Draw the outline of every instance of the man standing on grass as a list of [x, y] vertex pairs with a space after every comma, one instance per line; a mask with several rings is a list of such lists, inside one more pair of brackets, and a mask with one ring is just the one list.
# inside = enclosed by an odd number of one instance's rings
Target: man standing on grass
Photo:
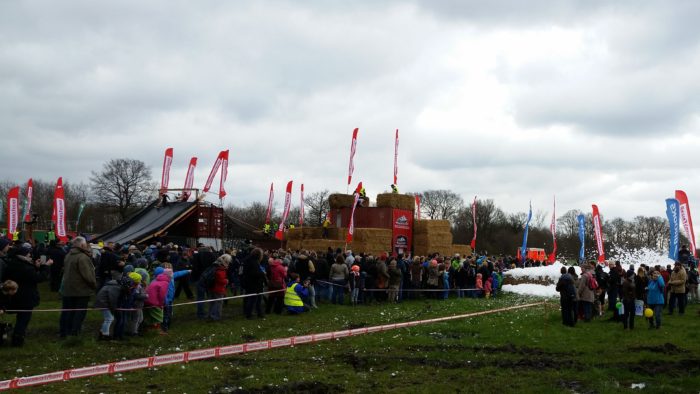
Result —
[[60, 336], [63, 338], [69, 335], [76, 336], [80, 333], [90, 298], [94, 294], [97, 287], [97, 283], [94, 266], [93, 267], [91, 250], [84, 237], [77, 237], [72, 240], [72, 246], [64, 261], [64, 266], [62, 300], [62, 310], [60, 318]]
[[591, 319], [592, 309], [595, 296], [595, 289], [591, 288], [594, 280], [592, 276], [593, 267], [590, 263], [583, 266], [584, 270], [581, 276], [577, 291], [579, 302], [582, 307], [584, 315], [584, 321], [589, 323]]
[[576, 290], [573, 277], [567, 273], [566, 267], [561, 267], [561, 275], [555, 289], [560, 293], [560, 301], [563, 324], [567, 326], [574, 327], [576, 322], [574, 304], [575, 306]]
[[676, 261], [668, 283], [670, 287], [669, 315], [672, 315], [677, 302], [678, 304], [679, 315], [683, 315], [685, 311], [686, 301], [686, 286], [687, 276], [685, 268], [682, 265], [680, 261]]

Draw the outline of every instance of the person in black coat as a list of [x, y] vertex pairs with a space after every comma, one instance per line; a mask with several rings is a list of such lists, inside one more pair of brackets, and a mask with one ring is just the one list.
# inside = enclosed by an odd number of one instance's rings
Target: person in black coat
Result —
[[66, 253], [59, 241], [55, 240], [50, 241], [48, 249], [46, 253], [48, 258], [54, 261], [50, 268], [50, 287], [52, 292], [58, 292], [61, 285], [64, 261]]
[[[263, 250], [256, 248], [243, 260], [243, 270], [241, 280], [241, 285], [246, 294], [253, 294], [262, 293], [266, 282], [266, 277], [260, 266], [263, 256]], [[259, 318], [264, 318], [261, 302], [262, 298], [261, 294], [244, 298], [244, 314], [247, 319], [252, 319], [253, 310], [254, 308]]]
[[575, 326], [576, 320], [576, 314], [575, 310], [576, 300], [576, 289], [573, 277], [568, 273], [566, 267], [561, 267], [561, 275], [555, 289], [560, 293], [560, 300], [562, 319], [563, 324], [571, 327]]
[[25, 339], [27, 328], [32, 316], [32, 310], [39, 305], [40, 297], [37, 284], [48, 279], [49, 275], [49, 268], [53, 262], [49, 259], [42, 265], [40, 259], [32, 260], [32, 250], [28, 247], [23, 246], [13, 250], [4, 274], [4, 279], [16, 282], [18, 286], [17, 292], [9, 303], [9, 309], [14, 310], [21, 310], [16, 315], [16, 320], [11, 342], [12, 346], [23, 346]]

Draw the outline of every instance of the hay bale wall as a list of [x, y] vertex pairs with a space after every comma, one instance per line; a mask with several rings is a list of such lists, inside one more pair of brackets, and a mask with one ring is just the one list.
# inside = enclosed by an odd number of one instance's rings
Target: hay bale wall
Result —
[[451, 226], [449, 221], [445, 220], [416, 220], [414, 223], [414, 233], [419, 233], [423, 234], [428, 232], [437, 231], [451, 231]]
[[414, 222], [413, 249], [415, 255], [425, 255], [436, 252], [448, 256], [453, 254], [452, 235], [450, 222], [446, 220], [418, 220]]
[[[353, 242], [349, 243], [347, 247], [357, 253], [370, 253], [376, 255], [382, 252], [390, 252], [393, 234], [391, 229], [359, 228], [355, 228], [353, 238]], [[329, 228], [329, 239], [314, 238], [289, 238], [287, 244], [288, 248], [294, 250], [304, 249], [325, 252], [329, 246], [334, 249], [339, 248], [344, 248], [345, 244], [345, 239], [347, 232], [347, 228]]]
[[328, 196], [329, 204], [331, 209], [336, 209], [348, 207], [352, 207], [354, 200], [354, 196], [346, 194], [341, 194], [335, 193], [337, 194], [332, 194]]
[[411, 195], [388, 193], [382, 194], [377, 194], [377, 207], [399, 209], [415, 211], [415, 197]]
[[472, 250], [470, 245], [458, 244], [453, 244], [452, 247], [452, 255], [459, 253], [462, 257], [471, 255], [473, 251]]

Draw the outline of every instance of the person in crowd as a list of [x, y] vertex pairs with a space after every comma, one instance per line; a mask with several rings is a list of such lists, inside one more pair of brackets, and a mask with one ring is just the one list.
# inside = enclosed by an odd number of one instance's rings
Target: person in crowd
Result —
[[396, 259], [391, 259], [388, 269], [389, 278], [388, 285], [388, 300], [390, 303], [394, 303], [398, 302], [398, 298], [399, 290], [402, 278], [402, 273], [398, 268]]
[[688, 273], [688, 295], [690, 300], [696, 303], [700, 301], [698, 294], [698, 290], [699, 276], [697, 267], [694, 264], [690, 269]]
[[567, 272], [566, 266], [560, 269], [561, 275], [556, 285], [556, 289], [560, 294], [560, 300], [562, 319], [562, 323], [567, 326], [574, 327], [576, 320], [575, 302], [576, 298], [576, 291], [574, 279]]
[[97, 272], [99, 287], [102, 287], [108, 280], [121, 278], [123, 267], [126, 265], [115, 252], [115, 244], [109, 241], [103, 248], [97, 268]]
[[607, 292], [609, 280], [609, 274], [603, 270], [603, 265], [597, 265], [595, 269], [595, 277], [599, 287], [600, 288], [596, 290], [595, 299], [596, 297], [595, 304], [597, 307], [597, 316], [601, 316], [604, 314], [604, 310], [605, 300]]
[[638, 301], [642, 301], [642, 303], [646, 305], [647, 293], [648, 277], [646, 271], [644, 267], [640, 266], [635, 277], [635, 299]]
[[50, 288], [52, 292], [58, 292], [61, 286], [64, 267], [64, 261], [66, 253], [60, 240], [53, 240], [49, 242], [49, 246], [46, 252], [46, 256], [53, 261], [53, 263], [50, 268]]
[[482, 297], [484, 293], [484, 290], [483, 277], [482, 273], [477, 273], [476, 276], [476, 284], [475, 282], [476, 293], [478, 297]]
[[332, 285], [333, 289], [332, 304], [336, 304], [343, 305], [344, 301], [344, 292], [349, 274], [349, 270], [342, 257], [343, 256], [338, 256], [330, 269], [328, 278]]
[[11, 345], [19, 347], [23, 346], [25, 342], [26, 332], [30, 321], [32, 317], [32, 310], [39, 305], [40, 299], [40, 294], [38, 290], [38, 283], [48, 280], [50, 268], [53, 261], [49, 259], [44, 262], [40, 259], [32, 260], [32, 249], [30, 244], [24, 244], [9, 251], [8, 254], [9, 260], [4, 270], [4, 275], [3, 280], [10, 280], [18, 284], [18, 288], [17, 293], [12, 298], [9, 304], [9, 309], [22, 311], [16, 313], [16, 318], [11, 341]]
[[592, 308], [595, 297], [595, 290], [598, 286], [593, 274], [593, 268], [592, 264], [585, 264], [581, 277], [578, 283], [577, 294], [577, 299], [581, 309], [582, 309], [584, 322], [590, 322], [592, 317]]
[[134, 285], [128, 297], [127, 308], [134, 309], [125, 313], [126, 317], [125, 332], [126, 336], [135, 336], [139, 334], [139, 328], [143, 320], [143, 311], [144, 303], [148, 296], [142, 282], [143, 282], [143, 277], [138, 272], [128, 272], [128, 277], [133, 281]]
[[172, 321], [173, 308], [172, 306], [174, 301], [175, 287], [175, 281], [179, 278], [183, 278], [191, 274], [191, 270], [173, 271], [172, 268], [172, 264], [165, 262], [153, 271], [156, 276], [162, 272], [161, 270], [170, 269], [170, 280], [165, 304], [163, 308], [163, 320], [161, 325], [161, 329], [166, 332], [168, 331], [171, 325]]
[[493, 281], [492, 277], [488, 277], [488, 278], [484, 283], [484, 295], [486, 299], [489, 299], [491, 297], [493, 285]]
[[[298, 255], [296, 260], [294, 264], [294, 270], [300, 277], [300, 282], [303, 283], [308, 279], [310, 284], [314, 284], [314, 277], [316, 273], [315, 263], [311, 260], [307, 254], [301, 253], [303, 254]], [[316, 309], [317, 307], [315, 297], [315, 291], [312, 285], [306, 289], [311, 297], [308, 300], [312, 308]]]
[[11, 280], [7, 280], [0, 283], [0, 315], [4, 314], [6, 310], [7, 310], [11, 300], [15, 295], [17, 293], [18, 287], [17, 283]]
[[246, 295], [252, 295], [244, 298], [244, 314], [247, 319], [253, 319], [254, 308], [259, 318], [265, 318], [261, 304], [262, 296], [258, 294], [263, 292], [266, 281], [265, 273], [262, 270], [260, 264], [263, 258], [263, 251], [255, 247], [243, 262], [243, 271], [241, 281], [242, 287]]
[[192, 273], [190, 276], [192, 282], [197, 283], [196, 288], [196, 301], [200, 301], [196, 305], [196, 314], [198, 319], [206, 319], [207, 317], [206, 309], [207, 291], [207, 285], [200, 280], [202, 273], [213, 264], [217, 258], [210, 247], [204, 246], [201, 242], [198, 246], [198, 250], [193, 254], [192, 261]]
[[627, 271], [625, 274], [625, 278], [623, 281], [622, 302], [624, 311], [622, 318], [624, 330], [628, 329], [633, 330], [634, 328], [635, 308], [636, 292], [635, 275], [634, 271]]
[[668, 283], [670, 287], [669, 294], [670, 292], [669, 309], [669, 315], [673, 314], [676, 303], [678, 306], [679, 315], [683, 315], [685, 311], [686, 301], [686, 288], [687, 274], [685, 269], [682, 265], [680, 261], [676, 261]]
[[[193, 300], [194, 296], [190, 285], [191, 279], [189, 275], [185, 275], [181, 276], [174, 276], [176, 285], [174, 296], [174, 300], [178, 298], [182, 291], [184, 291], [185, 295], [188, 300]], [[179, 248], [171, 252], [170, 260], [175, 272], [189, 271], [191, 273], [193, 269], [190, 259], [180, 255]]]
[[214, 321], [221, 320], [222, 316], [223, 300], [226, 294], [226, 287], [229, 281], [227, 273], [229, 264], [232, 260], [232, 256], [228, 254], [222, 254], [214, 263], [214, 276], [212, 285], [207, 289], [211, 299], [216, 300], [210, 302], [208, 319]]
[[9, 259], [8, 252], [11, 246], [11, 242], [6, 238], [0, 236], [0, 279], [4, 278], [4, 267], [9, 263]]
[[59, 331], [62, 338], [70, 335], [75, 336], [79, 335], [87, 313], [87, 308], [91, 296], [95, 294], [97, 287], [97, 280], [91, 257], [91, 249], [84, 237], [77, 237], [72, 240], [70, 251], [64, 260], [63, 284], [62, 295], [62, 311], [60, 316]]
[[266, 304], [266, 314], [270, 314], [273, 310], [275, 314], [282, 314], [284, 303], [284, 291], [286, 287], [285, 279], [287, 275], [287, 269], [283, 266], [282, 261], [278, 258], [271, 258], [267, 272], [268, 278], [268, 291], [277, 291], [268, 295], [268, 301]]
[[608, 286], [607, 293], [608, 291], [608, 310], [613, 312], [613, 316], [608, 319], [610, 321], [620, 321], [618, 310], [616, 306], [620, 292], [620, 288], [624, 275], [621, 265], [617, 262], [610, 262], [610, 268]]
[[647, 287], [648, 288], [647, 299], [648, 306], [653, 310], [653, 317], [649, 319], [649, 328], [651, 329], [655, 327], [659, 329], [661, 325], [662, 321], [661, 315], [664, 307], [664, 296], [665, 282], [659, 271], [655, 270], [651, 272]]
[[353, 265], [349, 274], [349, 279], [348, 281], [350, 289], [351, 295], [351, 305], [356, 306], [359, 300], [359, 291], [361, 287], [361, 279], [360, 266], [356, 264]]
[[285, 291], [284, 303], [288, 313], [293, 315], [308, 312], [309, 308], [304, 304], [303, 299], [310, 297], [307, 289], [310, 284], [308, 280], [301, 284], [299, 275], [296, 273], [289, 273], [290, 280]]
[[[144, 323], [149, 327], [159, 329], [163, 321], [163, 309], [165, 305], [169, 285], [171, 279], [168, 275], [168, 273], [172, 274], [172, 270], [168, 269], [157, 275], [154, 274], [155, 278], [149, 285], [147, 289], [148, 298], [145, 300], [144, 307]], [[159, 330], [159, 334], [166, 334], [165, 331]]]
[[[315, 297], [317, 302], [324, 301], [328, 301], [330, 298], [330, 286], [326, 281], [327, 277], [329, 279], [330, 269], [335, 259], [332, 249], [330, 246], [325, 254], [314, 260], [315, 270], [314, 276], [321, 280], [314, 281]], [[282, 299], [284, 294], [279, 294]], [[283, 284], [282, 288], [287, 286]]]

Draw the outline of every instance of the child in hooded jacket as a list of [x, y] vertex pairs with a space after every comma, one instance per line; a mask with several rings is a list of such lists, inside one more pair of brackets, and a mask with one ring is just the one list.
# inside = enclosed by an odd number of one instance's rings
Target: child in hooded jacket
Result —
[[127, 275], [135, 284], [128, 299], [127, 307], [134, 310], [126, 312], [126, 336], [133, 336], [138, 335], [138, 330], [140, 325], [143, 321], [143, 312], [144, 302], [148, 296], [142, 284], [143, 278], [138, 272], [132, 272]]
[[360, 265], [353, 265], [350, 271], [348, 283], [350, 288], [351, 294], [351, 305], [357, 305], [359, 298], [359, 291], [361, 287], [361, 282]]
[[478, 297], [481, 297], [483, 294], [484, 287], [481, 273], [477, 273], [476, 278], [476, 293]]
[[484, 284], [484, 290], [485, 298], [490, 298], [492, 292], [493, 286], [493, 280], [490, 276]]
[[165, 306], [169, 283], [171, 282], [172, 270], [168, 269], [156, 276], [155, 280], [150, 283], [147, 289], [148, 298], [144, 301], [144, 323], [158, 329], [163, 321], [163, 307]]
[[161, 326], [161, 330], [165, 332], [169, 330], [171, 323], [173, 310], [172, 305], [173, 305], [176, 286], [174, 282], [178, 279], [191, 274], [192, 270], [182, 270], [175, 272], [172, 271], [172, 265], [169, 263], [163, 263], [161, 267], [155, 268], [154, 275], [158, 275], [160, 269], [169, 269], [172, 274], [171, 276], [165, 303], [163, 309], [163, 320]]

